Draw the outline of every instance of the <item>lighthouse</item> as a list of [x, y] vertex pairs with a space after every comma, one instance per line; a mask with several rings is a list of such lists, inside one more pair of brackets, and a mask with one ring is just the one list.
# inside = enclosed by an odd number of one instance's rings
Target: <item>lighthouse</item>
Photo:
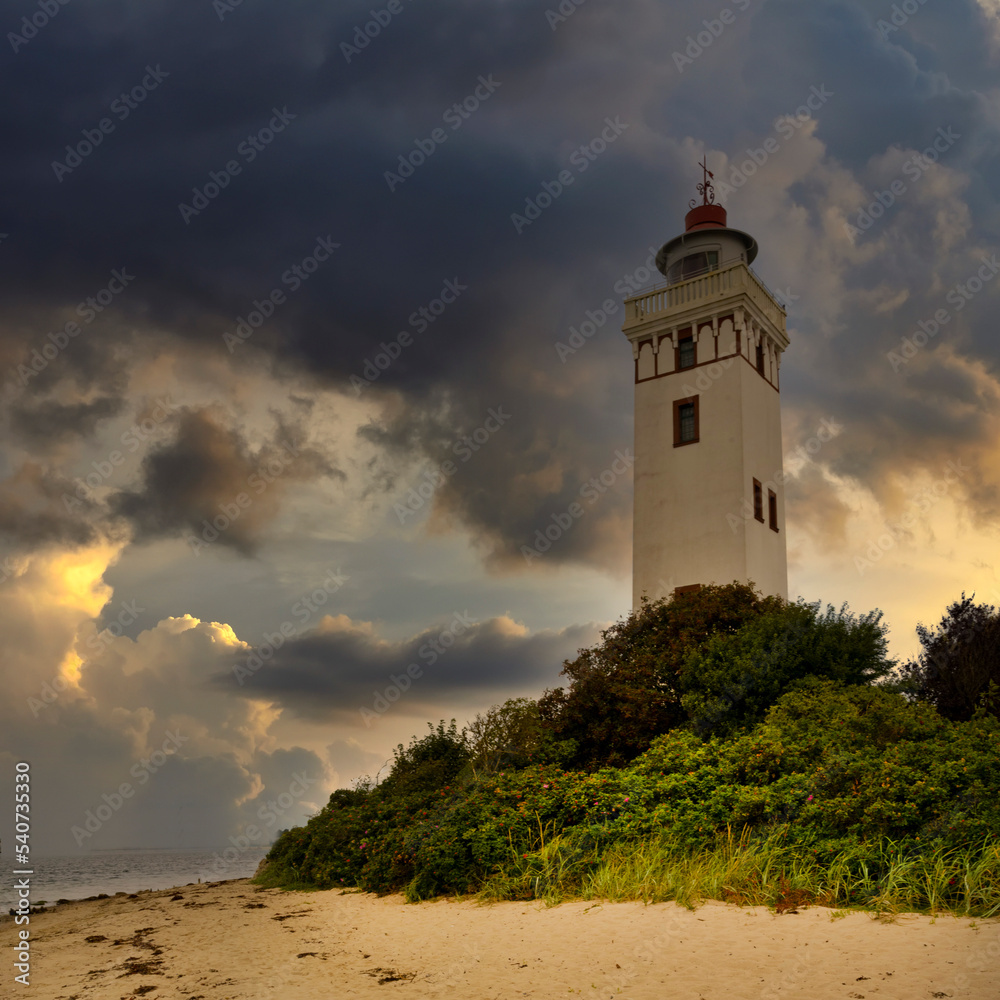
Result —
[[726, 208], [714, 203], [712, 176], [704, 161], [700, 205], [693, 201], [685, 219], [685, 231], [662, 245], [655, 263], [666, 281], [626, 299], [623, 332], [632, 345], [635, 386], [635, 466], [633, 544], [633, 606], [638, 608], [644, 595], [652, 600], [712, 584], [752, 581], [762, 592], [787, 598], [787, 579], [779, 376], [781, 355], [788, 345], [785, 309], [750, 267], [758, 252], [756, 241], [745, 232], [728, 228]]

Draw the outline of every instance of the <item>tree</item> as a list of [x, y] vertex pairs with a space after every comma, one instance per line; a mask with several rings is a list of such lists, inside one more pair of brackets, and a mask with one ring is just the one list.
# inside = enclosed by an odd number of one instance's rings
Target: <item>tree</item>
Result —
[[453, 718], [447, 728], [442, 719], [436, 728], [428, 722], [429, 733], [420, 739], [414, 736], [406, 749], [400, 743], [394, 752], [394, 763], [389, 775], [378, 787], [381, 797], [399, 797], [415, 793], [432, 792], [444, 787], [460, 773], [469, 761], [469, 753], [464, 734], [457, 730], [456, 723]]
[[769, 708], [786, 692], [807, 678], [825, 678], [843, 685], [869, 684], [886, 676], [895, 664], [887, 658], [886, 626], [881, 623], [882, 612], [877, 610], [856, 618], [844, 604], [838, 612], [831, 605], [821, 614], [819, 605], [800, 602], [769, 610], [747, 621], [736, 633], [716, 634], [687, 655], [681, 680], [681, 703], [696, 733], [726, 735], [763, 720]]
[[554, 741], [550, 732], [544, 728], [537, 703], [530, 698], [513, 698], [478, 715], [466, 728], [465, 733], [473, 771], [481, 773], [494, 773], [502, 769], [521, 768], [536, 762], [555, 762], [568, 755]]
[[653, 738], [684, 722], [687, 716], [681, 704], [683, 667], [688, 654], [711, 636], [732, 634], [752, 618], [785, 605], [779, 597], [761, 597], [751, 584], [732, 583], [644, 603], [602, 633], [602, 644], [580, 651], [575, 661], [566, 661], [562, 673], [570, 679], [569, 689], [548, 690], [539, 703], [541, 718], [557, 739], [576, 743], [571, 764], [589, 769], [624, 765], [646, 750]]
[[954, 721], [970, 720], [977, 710], [1000, 717], [1000, 611], [987, 604], [978, 605], [963, 592], [960, 600], [950, 605], [938, 626], [931, 629], [919, 623], [916, 630], [923, 649], [916, 662], [909, 662], [903, 668], [903, 689], [922, 700], [933, 704], [942, 715]]

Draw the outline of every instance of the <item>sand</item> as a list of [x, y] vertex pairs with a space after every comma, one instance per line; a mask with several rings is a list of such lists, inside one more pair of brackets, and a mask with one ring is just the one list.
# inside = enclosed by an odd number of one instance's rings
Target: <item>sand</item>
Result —
[[815, 1000], [919, 1000], [945, 997], [990, 1000], [1000, 997], [1000, 921], [905, 915], [888, 922], [858, 912], [834, 919], [834, 911], [819, 906], [779, 915], [768, 910], [708, 902], [692, 912], [674, 904], [573, 902], [550, 908], [534, 902], [487, 905], [447, 900], [406, 906], [401, 898], [332, 891], [307, 893], [260, 889], [245, 879], [68, 904], [31, 918], [32, 981], [27, 988], [13, 982], [12, 949], [17, 930], [9, 917], [0, 926], [0, 996], [67, 1000], [131, 998], [229, 1000], [272, 997], [305, 1000], [351, 997], [460, 998], [464, 1000], [561, 997], [716, 1000], [775, 997]]

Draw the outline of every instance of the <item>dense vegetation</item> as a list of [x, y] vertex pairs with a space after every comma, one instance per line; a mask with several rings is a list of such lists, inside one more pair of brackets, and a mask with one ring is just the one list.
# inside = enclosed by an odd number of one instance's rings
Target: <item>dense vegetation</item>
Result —
[[334, 793], [326, 807], [303, 827], [284, 832], [272, 848], [262, 880], [271, 884], [404, 892], [411, 901], [446, 893], [480, 893], [489, 898], [560, 898], [570, 895], [691, 901], [706, 895], [788, 907], [803, 902], [917, 909], [949, 908], [973, 914], [1000, 914], [1000, 723], [997, 718], [997, 612], [963, 601], [951, 607], [939, 630], [919, 628], [924, 655], [898, 673], [888, 659], [880, 613], [856, 617], [847, 611], [759, 598], [750, 587], [733, 584], [646, 605], [603, 633], [602, 643], [564, 666], [570, 687], [494, 707], [463, 730], [442, 723], [397, 752], [387, 779]]

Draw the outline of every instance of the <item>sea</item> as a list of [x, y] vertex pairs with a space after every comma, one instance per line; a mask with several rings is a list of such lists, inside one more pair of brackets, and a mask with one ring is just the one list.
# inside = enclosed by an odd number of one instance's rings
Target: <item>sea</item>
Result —
[[[103, 850], [68, 856], [32, 856], [29, 897], [32, 905], [53, 904], [60, 899], [76, 900], [101, 894], [134, 893], [147, 889], [166, 889], [191, 883], [250, 878], [269, 849], [265, 846], [252, 846], [241, 852], [231, 846], [212, 849], [133, 849]], [[16, 905], [15, 881], [23, 877], [11, 874], [15, 867], [12, 856], [6, 856], [0, 871], [0, 913], [5, 914]]]

